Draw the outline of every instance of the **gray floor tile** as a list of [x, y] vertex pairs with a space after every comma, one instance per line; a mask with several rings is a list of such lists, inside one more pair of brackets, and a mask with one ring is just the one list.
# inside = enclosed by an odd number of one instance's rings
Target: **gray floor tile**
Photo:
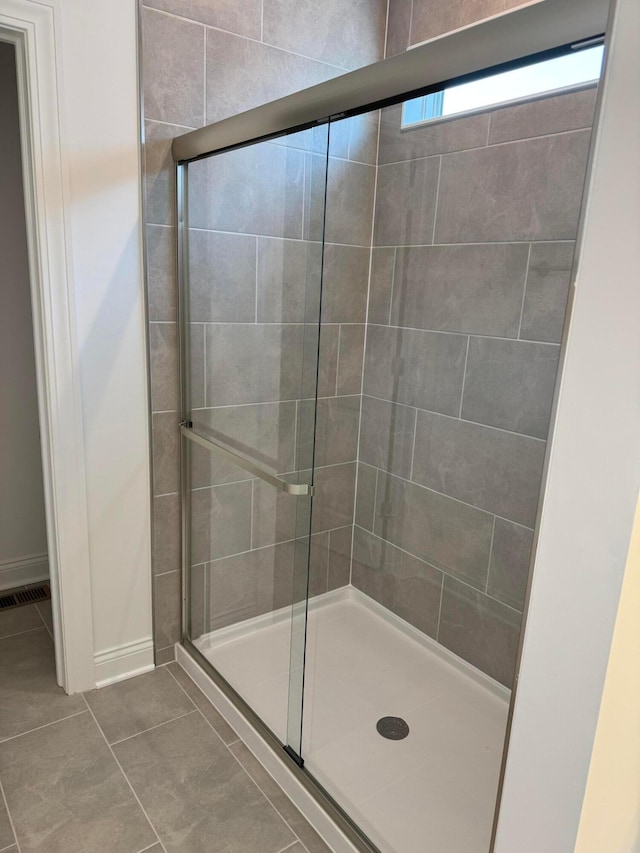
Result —
[[233, 743], [239, 739], [238, 735], [179, 665], [173, 661], [167, 668], [200, 711], [223, 741], [227, 744]]
[[90, 714], [86, 712], [0, 744], [0, 764], [2, 768], [2, 781], [22, 853], [37, 851], [42, 853], [137, 853], [153, 844], [156, 838]]
[[165, 668], [160, 668], [146, 674], [103, 688], [85, 693], [85, 697], [110, 744], [144, 731], [195, 710], [193, 704], [188, 698]]
[[5, 849], [15, 844], [15, 838], [11, 824], [2, 795], [0, 793], [0, 850], [5, 852]]
[[50, 632], [53, 633], [53, 628], [52, 605], [50, 599], [35, 605], [42, 620]]
[[4, 611], [0, 613], [0, 638], [8, 637], [38, 628], [43, 627], [43, 621], [38, 612], [35, 605], [28, 605], [30, 606], [17, 607]]
[[212, 853], [235, 850], [245, 853], [277, 853], [295, 840], [289, 828], [200, 715], [191, 714], [115, 745], [114, 751], [157, 831], [166, 850], [187, 853]]
[[[309, 853], [330, 853], [330, 849], [311, 826], [280, 787], [242, 741], [233, 744], [230, 748], [254, 781], [264, 793], [306, 847]], [[294, 851], [303, 849], [301, 845], [288, 848]]]
[[45, 627], [24, 634], [0, 640], [0, 684], [11, 685], [11, 689], [2, 691], [0, 695], [0, 740], [20, 734], [79, 712], [86, 707], [81, 696], [69, 696], [56, 684], [53, 642]]

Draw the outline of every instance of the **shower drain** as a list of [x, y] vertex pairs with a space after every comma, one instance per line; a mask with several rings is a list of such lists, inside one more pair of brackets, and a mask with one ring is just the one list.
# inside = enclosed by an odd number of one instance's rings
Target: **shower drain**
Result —
[[376, 727], [379, 734], [387, 739], [396, 740], [400, 740], [406, 738], [409, 733], [409, 727], [405, 720], [399, 717], [391, 716], [385, 716], [378, 720]]

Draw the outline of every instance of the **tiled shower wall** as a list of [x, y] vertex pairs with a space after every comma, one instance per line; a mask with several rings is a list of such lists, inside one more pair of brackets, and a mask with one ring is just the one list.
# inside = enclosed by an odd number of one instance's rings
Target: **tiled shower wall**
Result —
[[352, 584], [504, 684], [512, 680], [575, 239], [583, 189], [595, 100], [593, 88], [402, 131], [400, 106], [382, 110], [360, 438]]
[[[151, 390], [153, 437], [155, 643], [158, 663], [170, 659], [180, 632], [180, 561], [178, 395], [173, 167], [169, 145], [175, 136], [383, 58], [387, 0], [334, 0], [321, 4], [291, 0], [147, 0], [141, 8], [145, 136], [145, 172]], [[366, 276], [360, 286], [369, 239], [344, 238], [341, 231], [328, 239], [336, 244], [327, 251], [333, 259], [337, 292], [325, 331], [323, 359], [325, 378], [319, 410], [320, 466], [320, 508], [331, 484], [342, 499], [341, 506], [331, 499], [317, 521], [315, 557], [319, 591], [348, 580], [357, 436], [356, 399], [360, 392]], [[373, 195], [365, 190], [374, 183], [376, 127], [362, 120], [334, 140], [330, 179], [335, 193], [339, 185], [352, 187], [355, 193], [336, 200], [344, 223], [351, 219], [351, 234], [370, 233]], [[224, 242], [208, 225], [203, 232], [204, 262], [215, 241]], [[265, 242], [241, 257], [263, 259], [262, 271], [268, 270], [268, 250]], [[356, 298], [344, 300], [340, 280], [348, 277]], [[335, 444], [334, 424], [348, 424], [348, 431], [340, 430], [341, 443]], [[274, 292], [274, 303], [262, 306], [272, 314], [280, 309]], [[275, 604], [266, 600], [256, 603], [257, 612]], [[225, 241], [239, 243], [243, 238], [233, 235]], [[202, 336], [212, 334], [203, 322]], [[328, 553], [336, 554], [331, 567]], [[251, 319], [259, 327], [258, 315]]]

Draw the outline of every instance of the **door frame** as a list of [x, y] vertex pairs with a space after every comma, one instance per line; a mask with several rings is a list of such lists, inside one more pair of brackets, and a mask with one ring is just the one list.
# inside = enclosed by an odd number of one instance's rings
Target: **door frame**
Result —
[[58, 8], [54, 0], [0, 0], [0, 39], [14, 44], [16, 50], [20, 127], [38, 399], [57, 681], [68, 694], [95, 687], [95, 675], [84, 433], [81, 402], [80, 363], [75, 320], [75, 302], [68, 216], [69, 180], [62, 142], [60, 44]]

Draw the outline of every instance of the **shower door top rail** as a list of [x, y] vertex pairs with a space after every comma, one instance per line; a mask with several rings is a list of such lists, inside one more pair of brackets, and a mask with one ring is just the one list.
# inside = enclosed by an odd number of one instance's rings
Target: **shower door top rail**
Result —
[[202, 436], [186, 423], [181, 423], [180, 430], [182, 435], [191, 441], [216, 454], [226, 461], [244, 470], [286, 494], [297, 496], [313, 496], [313, 485], [300, 483], [290, 483], [274, 475], [252, 461], [229, 449], [222, 444]]
[[533, 57], [563, 53], [570, 47], [602, 35], [606, 28], [610, 0], [534, 0], [530, 4], [477, 24], [434, 39], [411, 48], [404, 53], [345, 74], [309, 88], [190, 132], [174, 139], [172, 149], [174, 162], [184, 163], [294, 131], [302, 130], [328, 121], [390, 104], [415, 95], [437, 91], [454, 82], [468, 81], [483, 76], [489, 71], [526, 64]]

